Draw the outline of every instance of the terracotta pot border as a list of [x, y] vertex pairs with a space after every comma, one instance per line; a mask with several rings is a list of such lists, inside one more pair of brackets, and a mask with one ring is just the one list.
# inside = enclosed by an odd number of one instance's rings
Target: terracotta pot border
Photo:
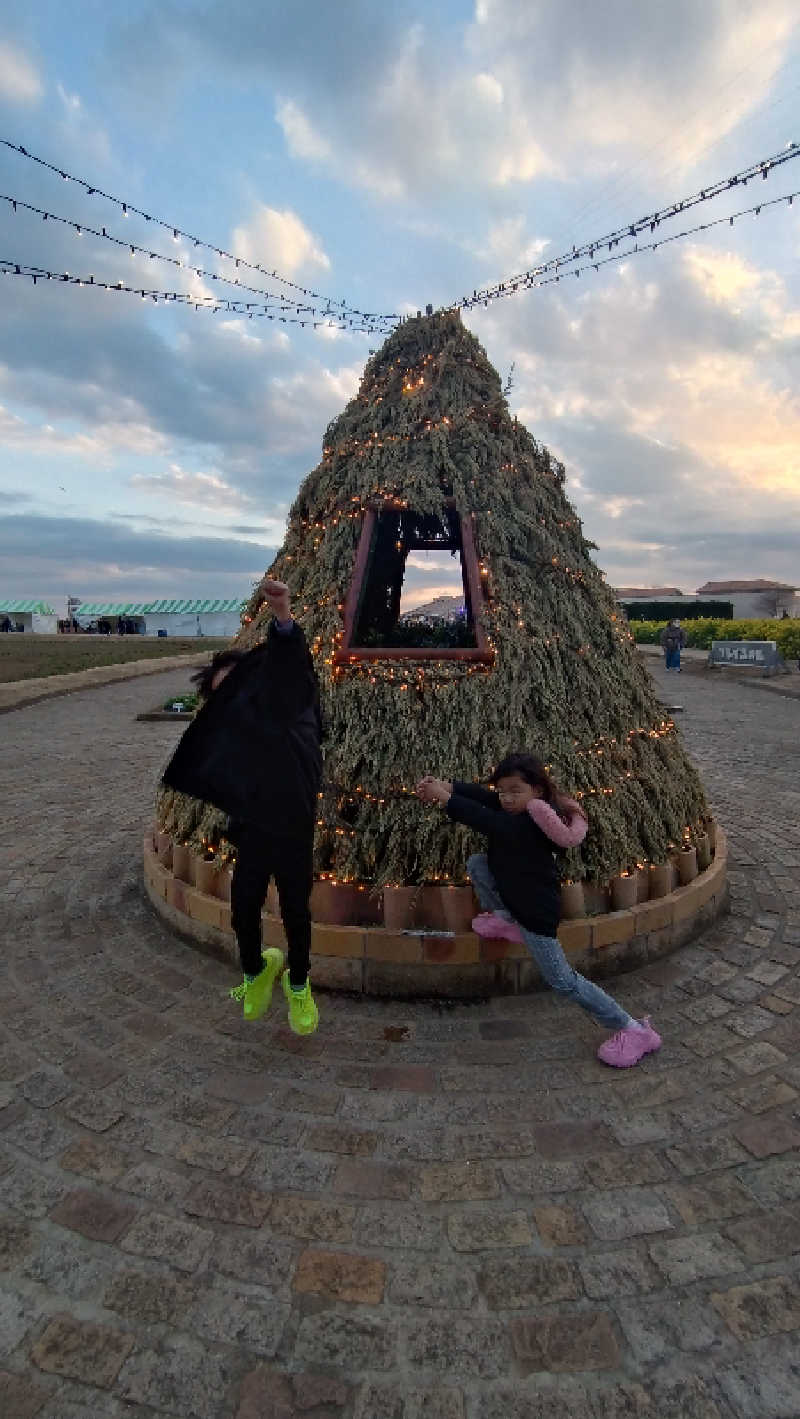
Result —
[[[436, 996], [450, 998], [527, 992], [542, 985], [538, 974], [524, 947], [503, 941], [483, 940], [471, 932], [449, 935], [430, 932], [416, 935], [375, 926], [326, 925], [315, 921], [312, 926], [312, 973], [315, 985], [325, 988], [405, 998]], [[571, 964], [591, 978], [622, 973], [658, 959], [685, 945], [727, 910], [727, 845], [724, 832], [717, 826], [715, 855], [709, 867], [686, 885], [624, 910], [561, 921], [558, 937]], [[152, 831], [144, 839], [144, 887], [152, 905], [173, 929], [207, 951], [238, 965], [237, 947], [230, 927], [230, 903], [218, 896], [208, 896], [173, 875], [156, 846]], [[263, 943], [286, 948], [280, 918], [265, 910], [263, 917]]]

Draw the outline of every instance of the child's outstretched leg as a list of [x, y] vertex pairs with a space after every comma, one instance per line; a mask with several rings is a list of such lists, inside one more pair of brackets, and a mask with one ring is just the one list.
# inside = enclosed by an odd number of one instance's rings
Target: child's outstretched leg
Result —
[[313, 882], [313, 837], [306, 839], [283, 839], [278, 847], [276, 880], [288, 950], [288, 970], [283, 972], [282, 987], [288, 1003], [289, 1025], [293, 1032], [304, 1036], [316, 1030], [319, 1017], [317, 1005], [313, 998], [308, 977], [311, 939], [310, 895]]
[[569, 963], [557, 938], [544, 936], [522, 929], [522, 936], [544, 979], [553, 990], [565, 998], [574, 1000], [601, 1025], [616, 1032], [598, 1049], [598, 1059], [614, 1067], [625, 1068], [637, 1064], [644, 1055], [660, 1048], [662, 1041], [647, 1019], [637, 1022], [610, 996], [594, 983], [577, 973]]
[[472, 921], [473, 930], [480, 936], [492, 939], [506, 939], [518, 942], [523, 940], [521, 929], [513, 919], [504, 904], [499, 894], [485, 854], [474, 854], [467, 859], [466, 869], [484, 911]]
[[232, 830], [237, 852], [231, 886], [231, 918], [238, 945], [244, 980], [241, 985], [230, 991], [231, 997], [243, 1003], [243, 1018], [251, 1022], [260, 1018], [270, 1006], [274, 983], [283, 968], [283, 954], [274, 947], [262, 953], [261, 914], [271, 874], [270, 856], [271, 846], [269, 837], [254, 826], [239, 824]]

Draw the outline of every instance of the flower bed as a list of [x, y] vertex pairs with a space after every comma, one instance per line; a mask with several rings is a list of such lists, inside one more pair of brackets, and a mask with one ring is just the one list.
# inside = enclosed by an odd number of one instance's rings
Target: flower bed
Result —
[[[461, 898], [451, 903], [451, 920], [457, 929], [394, 929], [366, 923], [379, 904], [365, 910], [358, 926], [314, 920], [312, 928], [312, 974], [315, 986], [399, 997], [466, 997], [531, 991], [542, 983], [523, 945], [481, 938], [463, 928], [465, 903]], [[587, 976], [601, 977], [629, 970], [668, 954], [692, 939], [727, 909], [726, 846], [723, 831], [716, 827], [714, 860], [685, 885], [677, 886], [678, 865], [665, 867], [667, 893], [642, 900], [641, 882], [635, 905], [562, 921], [557, 934], [570, 962]], [[144, 884], [152, 905], [175, 931], [239, 966], [236, 942], [231, 930], [228, 873], [218, 873], [211, 892], [200, 890], [198, 876], [182, 858], [173, 871], [173, 847], [166, 835], [148, 833], [144, 842]], [[272, 893], [263, 916], [263, 944], [285, 948], [285, 938]], [[424, 909], [446, 911], [439, 900]], [[324, 903], [317, 883], [315, 900]]]

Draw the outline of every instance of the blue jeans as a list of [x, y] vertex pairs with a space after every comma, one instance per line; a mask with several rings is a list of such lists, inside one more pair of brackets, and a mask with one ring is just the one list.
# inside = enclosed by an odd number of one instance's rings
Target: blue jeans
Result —
[[666, 669], [680, 669], [680, 646], [672, 650], [665, 648]]
[[[557, 938], [530, 932], [520, 925], [525, 945], [533, 958], [545, 982], [559, 995], [575, 1001], [602, 1026], [617, 1031], [632, 1024], [632, 1017], [608, 995], [595, 984], [582, 976], [571, 967]], [[510, 921], [515, 920], [502, 901], [485, 854], [474, 854], [467, 861], [466, 868], [482, 907]]]

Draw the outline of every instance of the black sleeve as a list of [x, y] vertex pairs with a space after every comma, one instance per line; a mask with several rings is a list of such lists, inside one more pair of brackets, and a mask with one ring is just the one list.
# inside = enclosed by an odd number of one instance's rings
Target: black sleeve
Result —
[[319, 715], [319, 687], [312, 659], [304, 633], [296, 621], [289, 632], [278, 632], [273, 620], [270, 625], [266, 642], [252, 654], [258, 657], [256, 667], [260, 683], [259, 694], [265, 712], [283, 721], [293, 721], [311, 707]]
[[514, 815], [498, 812], [494, 806], [489, 806], [470, 796], [462, 796], [454, 784], [454, 791], [446, 805], [446, 812], [452, 820], [473, 828], [482, 833], [496, 837], [513, 837], [519, 829]]
[[453, 793], [462, 798], [469, 799], [481, 804], [485, 807], [499, 811], [500, 807], [499, 799], [496, 793], [477, 784], [453, 780]]

